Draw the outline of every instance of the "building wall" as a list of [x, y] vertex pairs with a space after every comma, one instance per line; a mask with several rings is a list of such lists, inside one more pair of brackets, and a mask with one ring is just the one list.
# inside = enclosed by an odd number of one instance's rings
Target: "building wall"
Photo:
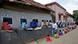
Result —
[[73, 18], [72, 18], [69, 16], [68, 15], [67, 21], [71, 23], [72, 22], [74, 22]]
[[62, 13], [63, 14], [61, 17], [62, 22], [64, 18], [63, 17], [64, 14], [65, 16], [66, 11], [59, 7], [55, 4], [54, 5], [50, 6], [52, 5], [48, 6], [47, 7], [53, 10], [54, 12], [55, 10], [56, 22], [60, 21], [59, 20], [59, 14]]
[[32, 20], [33, 19], [38, 19], [38, 20], [40, 24], [42, 20], [52, 20], [52, 19], [49, 13], [40, 12], [28, 10], [24, 9], [26, 10], [22, 11], [17, 10], [19, 11], [8, 9], [2, 9], [4, 8], [0, 9], [0, 25], [1, 25], [3, 21], [3, 17], [11, 17], [12, 19], [12, 23], [13, 21], [12, 27], [16, 28], [20, 28], [20, 18], [24, 18], [27, 19], [27, 27], [29, 27], [30, 23]]

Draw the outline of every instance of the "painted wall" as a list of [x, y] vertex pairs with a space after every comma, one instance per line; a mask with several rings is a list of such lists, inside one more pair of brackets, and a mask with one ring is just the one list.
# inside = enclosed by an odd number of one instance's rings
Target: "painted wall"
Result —
[[67, 21], [70, 22], [74, 22], [73, 18], [72, 18], [69, 16], [68, 15]]
[[[54, 12], [55, 10], [56, 22], [60, 21], [59, 20], [59, 15], [57, 14], [63, 13], [61, 14], [65, 15], [66, 11], [61, 8], [55, 4], [54, 5], [50, 6], [52, 5], [48, 6], [47, 7], [53, 10]], [[61, 20], [63, 21], [63, 16], [61, 16]]]
[[20, 19], [23, 18], [27, 19], [27, 25], [29, 28], [30, 23], [32, 20], [33, 19], [38, 19], [38, 20], [40, 24], [42, 20], [52, 20], [52, 19], [49, 13], [40, 12], [28, 10], [21, 11], [17, 10], [19, 11], [14, 10], [6, 9], [1, 8], [3, 9], [0, 9], [0, 25], [1, 25], [3, 21], [3, 17], [11, 17], [12, 19], [12, 23], [13, 21], [12, 27], [16, 28], [20, 28]]

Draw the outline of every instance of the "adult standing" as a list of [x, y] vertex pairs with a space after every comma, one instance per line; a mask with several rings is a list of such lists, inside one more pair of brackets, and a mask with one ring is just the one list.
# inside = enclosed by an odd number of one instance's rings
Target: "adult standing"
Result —
[[52, 24], [52, 34], [54, 37], [55, 32], [56, 34], [58, 30], [57, 31], [57, 27], [58, 27], [56, 22], [54, 21]]

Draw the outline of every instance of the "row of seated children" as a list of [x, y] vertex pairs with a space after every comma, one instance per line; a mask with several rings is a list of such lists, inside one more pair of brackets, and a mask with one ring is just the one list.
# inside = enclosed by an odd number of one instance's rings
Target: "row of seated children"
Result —
[[54, 38], [59, 38], [59, 37], [64, 35], [65, 34], [69, 32], [69, 30], [67, 29], [62, 29], [64, 30], [59, 30], [59, 31], [54, 33]]

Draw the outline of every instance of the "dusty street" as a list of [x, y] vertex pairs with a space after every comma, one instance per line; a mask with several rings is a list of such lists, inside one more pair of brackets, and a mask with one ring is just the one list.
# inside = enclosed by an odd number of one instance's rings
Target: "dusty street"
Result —
[[[66, 34], [60, 38], [58, 39], [54, 39], [52, 43], [49, 44], [78, 44], [78, 37], [77, 39], [78, 35], [77, 32], [78, 34], [78, 26], [77, 29], [75, 29], [72, 31]], [[42, 39], [41, 39], [36, 42], [27, 43], [30, 44], [48, 44], [45, 39], [46, 38]]]

